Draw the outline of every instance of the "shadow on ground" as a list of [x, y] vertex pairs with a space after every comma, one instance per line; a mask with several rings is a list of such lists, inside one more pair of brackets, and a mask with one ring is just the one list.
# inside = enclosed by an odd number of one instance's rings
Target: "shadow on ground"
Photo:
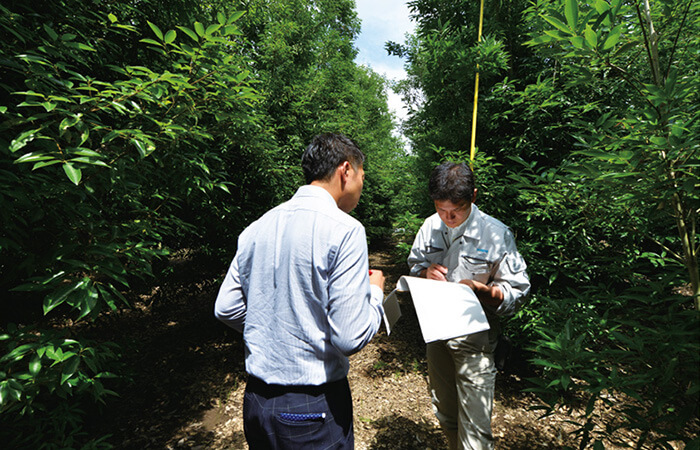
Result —
[[[108, 434], [112, 436], [109, 440], [116, 448], [130, 449], [163, 448], [183, 446], [183, 439], [193, 440], [205, 446], [215, 437], [207, 426], [207, 412], [213, 409], [218, 398], [224, 398], [245, 379], [243, 348], [239, 334], [220, 323], [213, 316], [213, 305], [222, 274], [216, 274], [208, 261], [194, 254], [172, 261], [173, 272], [156, 287], [131, 296], [132, 309], [114, 312], [105, 315], [83, 332], [89, 337], [96, 340], [116, 342], [121, 348], [122, 378], [110, 388], [118, 392], [120, 397], [110, 399], [106, 408], [92, 417], [88, 424], [88, 432], [96, 437]], [[189, 429], [195, 417], [201, 417], [201, 426], [195, 430]]]

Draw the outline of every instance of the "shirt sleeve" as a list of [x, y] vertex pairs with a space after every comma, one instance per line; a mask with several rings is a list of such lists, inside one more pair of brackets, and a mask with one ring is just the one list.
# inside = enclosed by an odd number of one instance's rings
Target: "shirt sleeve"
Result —
[[331, 333], [330, 340], [334, 347], [344, 355], [348, 356], [360, 350], [369, 342], [379, 329], [383, 313], [383, 292], [378, 286], [374, 286], [369, 283], [369, 264], [365, 232], [363, 227], [355, 227], [341, 243], [335, 256], [335, 261], [329, 274], [328, 293], [328, 319]]
[[509, 316], [515, 313], [521, 305], [528, 294], [530, 290], [531, 284], [526, 271], [527, 265], [517, 249], [515, 243], [512, 233], [508, 229], [504, 236], [504, 241], [506, 253], [495, 269], [492, 284], [500, 287], [504, 295], [504, 300], [495, 313], [500, 316]]
[[218, 293], [215, 303], [215, 309], [214, 313], [216, 318], [232, 328], [242, 333], [246, 317], [247, 305], [246, 299], [241, 285], [238, 264], [238, 252], [232, 262]]
[[415, 238], [407, 260], [409, 268], [409, 275], [418, 277], [423, 269], [427, 269], [431, 264], [428, 260], [427, 255], [425, 251], [426, 247], [427, 234], [425, 231], [426, 227], [425, 223], [421, 227]]

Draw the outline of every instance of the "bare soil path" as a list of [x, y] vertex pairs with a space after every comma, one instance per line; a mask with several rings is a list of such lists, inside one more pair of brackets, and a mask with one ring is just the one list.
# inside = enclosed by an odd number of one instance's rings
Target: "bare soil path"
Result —
[[[173, 274], [153, 288], [144, 287], [131, 310], [107, 314], [84, 331], [89, 335], [116, 342], [122, 346], [123, 372], [129, 376], [113, 388], [121, 394], [100, 413], [96, 413], [88, 431], [96, 436], [112, 434], [110, 441], [119, 449], [247, 449], [242, 426], [242, 396], [246, 378], [241, 336], [214, 320], [212, 313], [213, 303], [225, 268], [213, 267], [203, 258], [184, 251], [171, 261]], [[366, 348], [351, 358], [350, 382], [354, 401], [356, 449], [444, 449], [446, 444], [430, 406], [426, 373], [425, 348], [410, 300], [403, 298], [401, 305], [403, 314], [390, 336], [382, 329]], [[557, 449], [574, 441], [568, 436], [565, 413], [538, 420], [538, 414], [527, 409], [538, 402], [535, 397], [520, 390], [526, 386], [521, 375], [499, 373], [493, 423], [497, 449]], [[371, 255], [371, 267], [383, 269], [387, 276], [386, 293], [391, 290], [400, 276], [405, 274], [405, 265], [392, 263], [391, 254], [378, 252]]]

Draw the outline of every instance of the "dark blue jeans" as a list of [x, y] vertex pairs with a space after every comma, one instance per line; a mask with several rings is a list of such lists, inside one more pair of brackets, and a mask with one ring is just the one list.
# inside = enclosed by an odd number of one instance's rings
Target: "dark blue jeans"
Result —
[[352, 450], [354, 446], [352, 399], [347, 378], [319, 386], [287, 386], [267, 384], [255, 377], [249, 376], [244, 397], [243, 413], [245, 434], [250, 450], [280, 450], [297, 449], [310, 450], [343, 449]]

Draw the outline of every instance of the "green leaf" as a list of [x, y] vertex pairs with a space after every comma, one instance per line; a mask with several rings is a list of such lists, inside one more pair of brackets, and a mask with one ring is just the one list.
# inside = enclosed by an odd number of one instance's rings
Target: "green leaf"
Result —
[[195, 32], [190, 29], [186, 27], [181, 26], [177, 26], [177, 28], [184, 32], [189, 37], [196, 42], [198, 42], [199, 38]]
[[208, 26], [205, 32], [206, 35], [211, 35], [222, 27], [221, 26], [220, 24], [213, 24]]
[[615, 46], [619, 42], [621, 34], [621, 25], [618, 25], [611, 31], [603, 44], [602, 50], [607, 50]]
[[584, 40], [584, 36], [573, 36], [569, 39], [571, 43], [575, 48], [583, 49]]
[[40, 371], [42, 367], [41, 361], [40, 357], [37, 355], [30, 361], [29, 366], [29, 372], [34, 376], [36, 376]]
[[525, 45], [532, 46], [538, 45], [551, 42], [555, 39], [553, 36], [548, 35], [544, 34], [546, 35], [541, 35], [537, 37], [525, 42]]
[[217, 20], [220, 25], [225, 25], [226, 23], [226, 17], [223, 13], [219, 12], [217, 12]]
[[96, 52], [97, 50], [91, 46], [88, 45], [83, 43], [75, 43], [75, 48], [77, 48], [81, 50], [91, 51]]
[[114, 23], [118, 21], [117, 17], [113, 14], [111, 13], [107, 15], [108, 19], [111, 23]]
[[46, 101], [48, 102], [42, 102], [41, 105], [45, 108], [47, 112], [49, 112], [55, 109], [57, 105], [58, 104], [50, 102]]
[[163, 41], [163, 34], [159, 27], [149, 21], [147, 21], [148, 24], [151, 29], [159, 40]]
[[82, 299], [80, 309], [81, 312], [78, 319], [81, 319], [89, 314], [94, 310], [98, 300], [99, 295], [97, 290], [91, 282], [84, 290], [85, 294]]
[[230, 24], [236, 21], [245, 14], [245, 11], [236, 11], [238, 12], [234, 12], [229, 18], [228, 23]]
[[176, 38], [176, 31], [174, 30], [170, 30], [165, 34], [164, 39], [165, 43], [172, 43]]
[[76, 355], [70, 357], [65, 365], [63, 366], [61, 378], [61, 384], [65, 384], [76, 372], [80, 363], [80, 358]]
[[63, 165], [64, 171], [70, 180], [77, 186], [81, 180], [82, 174], [81, 170], [69, 162], [68, 162]]
[[596, 0], [594, 6], [596, 10], [599, 14], [602, 14], [606, 12], [611, 8], [605, 0]]
[[572, 33], [570, 28], [565, 24], [558, 19], [554, 17], [550, 16], [544, 16], [543, 18], [549, 23], [559, 30], [569, 35], [573, 34]]
[[24, 344], [15, 348], [0, 359], [1, 362], [7, 361], [12, 362], [21, 360], [28, 352], [34, 349], [35, 344]]
[[34, 130], [29, 130], [22, 133], [10, 143], [9, 150], [14, 153], [25, 146], [35, 138], [36, 134], [41, 129], [32, 129]]
[[534, 363], [534, 364], [539, 365], [544, 367], [548, 367], [560, 370], [564, 369], [563, 368], [560, 364], [555, 363], [545, 360], [538, 358], [536, 358], [530, 361]]
[[46, 24], [44, 24], [43, 27], [44, 29], [51, 39], [51, 40], [55, 41], [58, 39], [58, 35], [57, 34], [51, 27]]
[[588, 44], [592, 49], [596, 49], [597, 47], [597, 36], [595, 31], [593, 31], [591, 27], [587, 26], [584, 32], [584, 35], [585, 39]]
[[567, 375], [562, 375], [560, 379], [560, 383], [564, 389], [567, 389], [571, 381], [570, 377]]
[[159, 42], [152, 39], [146, 38], [144, 39], [142, 39], [138, 42], [140, 42], [157, 46], [162, 46], [162, 43]]
[[241, 31], [240, 31], [239, 27], [238, 27], [234, 25], [227, 25], [224, 29], [223, 34], [227, 36], [230, 35], [242, 35]]
[[155, 146], [150, 142], [143, 140], [136, 139], [132, 139], [132, 141], [136, 147], [141, 157], [146, 157], [152, 153], [155, 149]]
[[33, 153], [28, 153], [23, 155], [14, 162], [16, 163], [20, 163], [33, 162], [49, 160], [56, 159], [52, 156], [41, 153], [35, 153], [31, 152]]
[[79, 147], [75, 147], [73, 148], [68, 148], [67, 151], [69, 153], [88, 157], [101, 158], [102, 156], [101, 154], [93, 150], [87, 148]]
[[[5, 381], [0, 382], [0, 405], [6, 404], [10, 397], [14, 398], [16, 401], [20, 401], [21, 397], [21, 392], [22, 386], [14, 380], [10, 379]], [[19, 389], [15, 388], [19, 385]]]
[[202, 37], [205, 36], [205, 30], [203, 24], [199, 22], [195, 22], [194, 24], [195, 30], [198, 35]]
[[92, 157], [76, 157], [78, 158], [73, 158], [68, 161], [86, 164], [96, 165], [104, 167], [109, 167], [109, 165], [103, 161]]
[[576, 30], [578, 22], [578, 0], [566, 0], [565, 7], [565, 15], [567, 23], [572, 30]]
[[108, 133], [102, 138], [101, 143], [105, 144], [120, 136], [120, 132], [117, 130], [113, 130]]
[[79, 122], [81, 118], [81, 114], [76, 114], [67, 117], [62, 120], [59, 126], [59, 130], [62, 132], [73, 126]]

